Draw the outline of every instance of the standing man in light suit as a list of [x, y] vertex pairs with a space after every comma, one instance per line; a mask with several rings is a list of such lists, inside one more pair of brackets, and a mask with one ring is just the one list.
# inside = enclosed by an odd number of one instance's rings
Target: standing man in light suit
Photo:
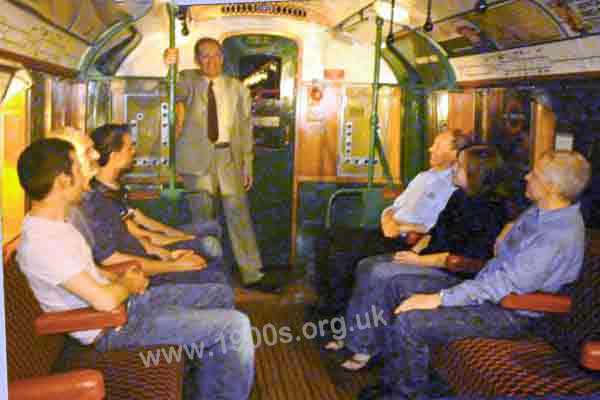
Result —
[[[237, 79], [223, 75], [224, 53], [219, 42], [211, 38], [200, 38], [195, 45], [195, 60], [200, 69], [182, 71], [178, 79], [177, 90], [177, 102], [183, 104], [185, 112], [183, 127], [177, 135], [176, 151], [177, 161], [177, 172], [183, 177], [185, 189], [196, 192], [189, 195], [194, 223], [216, 218], [216, 196], [221, 198], [235, 257], [240, 269], [242, 280], [245, 285], [257, 284], [263, 277], [261, 260], [250, 215], [246, 193], [253, 185], [253, 138], [251, 120], [251, 99], [249, 90]], [[165, 50], [165, 64], [170, 65], [178, 63], [178, 48]]]

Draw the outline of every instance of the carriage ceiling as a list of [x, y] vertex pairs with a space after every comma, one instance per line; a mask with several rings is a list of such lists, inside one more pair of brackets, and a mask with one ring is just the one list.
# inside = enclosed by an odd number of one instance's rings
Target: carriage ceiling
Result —
[[[473, 31], [489, 45], [478, 50], [487, 51], [500, 50], [527, 45], [531, 45], [594, 33], [600, 33], [600, 2], [593, 0], [505, 0], [485, 1], [488, 7], [485, 13], [474, 12], [478, 0], [432, 0], [432, 19], [434, 23], [434, 30], [428, 35], [438, 42], [453, 41], [448, 43], [453, 46], [463, 46], [465, 41], [478, 39], [468, 34]], [[189, 18], [197, 23], [217, 18], [241, 16], [269, 17], [276, 15], [318, 24], [326, 27], [335, 33], [342, 33], [348, 38], [367, 43], [373, 43], [375, 38], [375, 0], [309, 0], [304, 1], [258, 4], [244, 4], [220, 6], [192, 6], [189, 11]], [[396, 0], [396, 6], [407, 11], [407, 18], [396, 22], [394, 32], [423, 26], [427, 13], [427, 0]], [[453, 54], [451, 48], [449, 56], [461, 56], [460, 52]], [[391, 0], [382, 0], [378, 2], [390, 5]], [[385, 33], [390, 30], [387, 22], [384, 27]]]
[[[89, 54], [102, 49], [92, 58], [93, 62], [117, 47], [123, 53], [108, 59], [110, 73], [139, 41], [138, 29], [145, 39], [149, 35], [167, 35], [168, 23], [163, 0], [0, 0], [0, 51], [44, 61], [71, 70], [81, 70], [90, 59]], [[487, 0], [489, 7], [485, 14], [473, 12], [477, 0], [432, 0], [432, 17], [435, 29], [428, 35], [443, 46], [451, 57], [466, 55], [475, 48], [478, 52], [488, 52], [600, 33], [600, 7], [597, 0]], [[340, 38], [365, 43], [373, 43], [375, 35], [374, 12], [374, 0], [309, 0], [285, 2], [221, 6], [193, 6], [189, 8], [188, 19], [192, 28], [209, 20], [220, 18], [250, 17], [254, 22], [253, 28], [260, 27], [261, 18], [277, 15], [299, 23], [321, 26]], [[409, 18], [394, 26], [394, 31], [422, 27], [427, 11], [427, 0], [396, 0], [396, 4], [407, 11]], [[121, 33], [115, 33], [115, 27], [123, 26]], [[486, 46], [471, 46], [475, 40]], [[127, 24], [139, 19], [133, 27]], [[389, 32], [389, 25], [385, 24], [385, 32]], [[107, 36], [111, 39], [103, 43]], [[388, 3], [392, 0], [381, 0]]]

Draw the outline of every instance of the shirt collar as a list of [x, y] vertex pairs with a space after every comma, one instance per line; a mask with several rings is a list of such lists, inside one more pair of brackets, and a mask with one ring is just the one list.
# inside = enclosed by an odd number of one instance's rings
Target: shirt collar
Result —
[[95, 190], [101, 193], [110, 198], [116, 199], [120, 200], [125, 198], [127, 194], [127, 190], [123, 187], [118, 190], [111, 188], [98, 180], [94, 178], [91, 183], [92, 190]]
[[213, 83], [213, 85], [218, 85], [223, 78], [223, 74], [222, 74], [213, 79], [209, 79], [209, 78], [205, 76], [201, 76], [204, 77], [202, 78], [206, 80], [208, 86], [211, 80]]
[[537, 211], [537, 218], [539, 223], [545, 223], [561, 219], [570, 219], [574, 217], [579, 213], [580, 207], [580, 203], [575, 203], [569, 206], [554, 210], [543, 210], [536, 206], [534, 207]]
[[448, 168], [440, 171], [436, 171], [432, 169], [429, 170], [430, 173], [437, 178], [447, 179], [452, 177], [453, 169], [454, 168], [450, 167]]

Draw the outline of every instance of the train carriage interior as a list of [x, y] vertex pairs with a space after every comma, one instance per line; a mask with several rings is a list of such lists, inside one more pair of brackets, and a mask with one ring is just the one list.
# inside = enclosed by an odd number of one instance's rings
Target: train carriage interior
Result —
[[[420, 173], [436, 166], [429, 163], [437, 137], [458, 131], [472, 143], [496, 148], [503, 160], [502, 189], [511, 221], [532, 207], [527, 175], [552, 151], [576, 151], [588, 161], [592, 176], [577, 198], [585, 227], [585, 259], [564, 314], [544, 309], [544, 333], [515, 341], [473, 337], [432, 348], [429, 365], [430, 379], [439, 386], [438, 394], [413, 398], [506, 398], [585, 399], [600, 398], [600, 85], [600, 0], [315, 0], [281, 1], [219, 0], [0, 0], [0, 134], [3, 273], [0, 278], [0, 399], [198, 399], [187, 364], [181, 361], [146, 367], [134, 349], [111, 351], [102, 356], [41, 320], [45, 315], [17, 264], [15, 253], [20, 244], [22, 224], [33, 203], [20, 185], [17, 164], [21, 153], [31, 144], [66, 126], [88, 133], [106, 124], [126, 124], [135, 150], [131, 167], [119, 179], [132, 206], [166, 225], [177, 226], [194, 221], [194, 196], [181, 169], [185, 136], [194, 115], [190, 94], [185, 101], [178, 96], [185, 74], [199, 69], [197, 41], [208, 37], [220, 43], [223, 74], [235, 78], [249, 95], [254, 179], [245, 195], [264, 272], [276, 285], [270, 291], [256, 290], [244, 284], [226, 204], [217, 207], [217, 222], [222, 226], [223, 266], [232, 276], [235, 307], [251, 319], [255, 351], [254, 374], [250, 400], [381, 398], [369, 393], [386, 369], [384, 357], [372, 357], [365, 368], [353, 372], [339, 367], [349, 353], [323, 350], [329, 339], [343, 328], [338, 300], [351, 294], [355, 272], [340, 276], [339, 263], [346, 263], [347, 272], [364, 257], [391, 251], [381, 232], [382, 214]], [[165, 49], [179, 48], [177, 64], [166, 63]], [[83, 391], [62, 396], [53, 387], [76, 387]], [[413, 246], [425, 232], [401, 234]], [[239, 104], [228, 112], [232, 119], [247, 112]], [[85, 394], [83, 381], [94, 387], [95, 394]], [[62, 254], [51, 254], [52, 262], [61, 263]], [[343, 286], [339, 297], [333, 283]], [[475, 279], [475, 271], [460, 278]], [[79, 378], [69, 373], [91, 373]]]

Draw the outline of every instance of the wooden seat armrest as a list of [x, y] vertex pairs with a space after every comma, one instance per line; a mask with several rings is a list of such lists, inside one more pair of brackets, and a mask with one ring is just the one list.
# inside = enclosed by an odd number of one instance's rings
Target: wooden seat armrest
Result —
[[87, 308], [58, 312], [52, 312], [44, 313], [35, 320], [35, 328], [38, 335], [47, 335], [80, 331], [101, 329], [111, 327], [119, 327], [127, 324], [127, 313], [126, 306], [123, 304], [113, 310], [106, 312], [97, 311], [91, 308]]
[[564, 295], [535, 292], [537, 293], [520, 294], [522, 295], [510, 294], [506, 296], [500, 301], [503, 308], [538, 312], [559, 313], [568, 313], [570, 310], [572, 301], [570, 297]]
[[401, 188], [384, 188], [382, 191], [382, 197], [386, 200], [393, 200], [397, 198], [403, 191], [403, 189]]
[[473, 258], [450, 254], [446, 259], [445, 264], [447, 270], [454, 272], [465, 272], [476, 273], [480, 271], [485, 265], [486, 261], [481, 259]]
[[600, 371], [600, 341], [585, 341], [582, 347], [581, 358], [580, 363], [586, 368], [597, 371]]
[[417, 244], [425, 235], [424, 233], [412, 232], [408, 232], [407, 234], [406, 232], [405, 242], [407, 245], [411, 247]]
[[57, 399], [64, 400], [99, 400], [104, 399], [105, 395], [104, 382], [102, 373], [96, 370], [84, 369], [60, 374], [56, 374], [43, 377], [26, 379], [16, 381], [9, 384], [8, 391], [10, 400], [53, 400]]
[[130, 261], [126, 261], [124, 262], [107, 265], [103, 265], [102, 264], [101, 269], [118, 274], [120, 274], [124, 273], [128, 270], [133, 267], [137, 267], [141, 268], [142, 266], [140, 262], [136, 260], [132, 260]]

